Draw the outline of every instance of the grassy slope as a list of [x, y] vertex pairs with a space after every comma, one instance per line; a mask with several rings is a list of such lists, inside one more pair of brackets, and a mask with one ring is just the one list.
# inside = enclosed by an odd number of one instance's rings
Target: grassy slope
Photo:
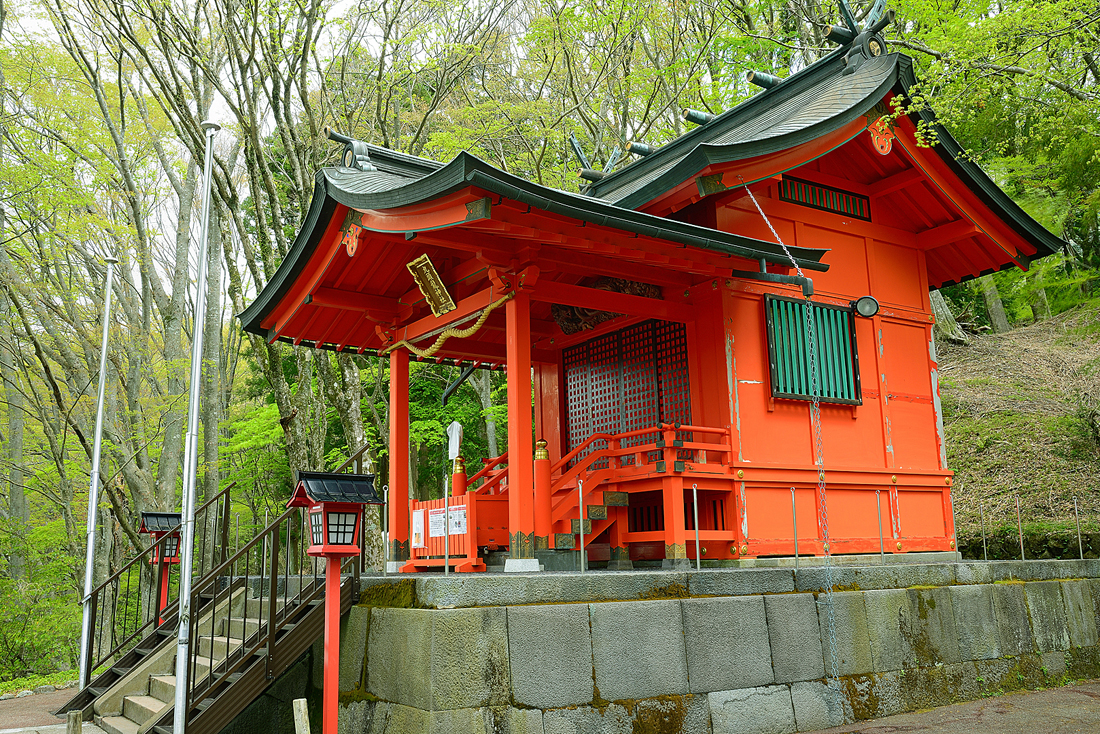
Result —
[[1015, 498], [1019, 496], [1024, 524], [1037, 533], [1073, 526], [1073, 498], [1078, 497], [1083, 528], [1100, 528], [1100, 441], [1090, 426], [1089, 409], [1100, 404], [1100, 303], [1086, 305], [1039, 324], [1018, 328], [1007, 334], [975, 337], [968, 345], [940, 347], [941, 385], [949, 464], [956, 473], [955, 504], [960, 538], [978, 535], [979, 499], [984, 506], [987, 528], [1010, 525], [1015, 535]]

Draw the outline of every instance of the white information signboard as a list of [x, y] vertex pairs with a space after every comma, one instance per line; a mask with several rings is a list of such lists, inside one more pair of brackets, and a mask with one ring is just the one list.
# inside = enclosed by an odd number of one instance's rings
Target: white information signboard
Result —
[[467, 510], [466, 506], [450, 507], [450, 526], [449, 531], [451, 535], [461, 535], [467, 533]]
[[429, 537], [443, 537], [444, 533], [444, 518], [445, 512], [443, 508], [436, 508], [428, 510], [429, 518]]
[[412, 520], [412, 548], [426, 548], [424, 533], [424, 510], [414, 510]]
[[[459, 535], [467, 533], [467, 508], [463, 506], [449, 508], [450, 522], [449, 535]], [[429, 537], [443, 537], [444, 519], [444, 508], [439, 508], [429, 509]]]

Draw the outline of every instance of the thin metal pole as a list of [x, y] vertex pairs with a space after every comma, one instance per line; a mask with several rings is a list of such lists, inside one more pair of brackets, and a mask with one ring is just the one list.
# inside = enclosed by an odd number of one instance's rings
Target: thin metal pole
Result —
[[983, 556], [985, 561], [988, 562], [988, 557], [986, 535], [984, 523], [984, 509], [983, 504], [980, 500], [979, 505], [980, 521], [982, 537], [983, 551]]
[[1016, 510], [1018, 525], [1019, 542], [1021, 553], [1021, 560], [1025, 560], [1024, 543], [1022, 532], [1022, 525], [1020, 511], [1020, 505], [1019, 498], [1017, 495], [1015, 499], [1016, 503]]
[[450, 532], [449, 519], [449, 503], [447, 482], [446, 469], [443, 478], [444, 511], [444, 553], [445, 557], [444, 574], [449, 575], [449, 536]]
[[876, 488], [876, 501], [878, 520], [878, 527], [880, 539], [880, 565], [885, 565], [884, 545], [884, 541], [881, 520], [881, 497], [880, 490]]
[[90, 476], [90, 491], [88, 503], [86, 558], [84, 594], [82, 602], [83, 610], [79, 678], [79, 686], [82, 690], [89, 682], [91, 655], [92, 618], [91, 597], [93, 586], [94, 559], [99, 486], [100, 460], [103, 420], [103, 407], [105, 395], [106, 367], [110, 317], [110, 307], [114, 265], [119, 261], [110, 255], [106, 258], [107, 270], [104, 288], [104, 306], [98, 386], [97, 408]]
[[583, 522], [584, 518], [583, 499], [583, 480], [578, 479], [579, 530], [580, 544], [580, 548], [579, 563], [580, 573], [584, 574], [585, 568], [584, 541], [584, 527]]
[[239, 550], [239, 514], [235, 514], [235, 531], [234, 552], [234, 556]]
[[791, 486], [792, 516], [795, 563], [795, 574], [797, 575], [799, 568], [798, 536], [798, 532], [795, 495], [795, 488]]
[[949, 498], [952, 520], [952, 539], [956, 558], [955, 559], [956, 563], [961, 562], [961, 550], [960, 550], [957, 538], [957, 528], [954, 504], [953, 495], [949, 491]]
[[188, 707], [190, 630], [191, 622], [192, 561], [194, 550], [194, 531], [195, 495], [198, 454], [199, 409], [206, 300], [207, 258], [213, 155], [213, 139], [220, 126], [212, 121], [204, 121], [201, 125], [206, 137], [204, 168], [204, 192], [202, 208], [199, 250], [197, 254], [198, 276], [196, 283], [188, 414], [188, 431], [186, 436], [184, 460], [180, 587], [179, 594], [179, 621], [176, 660], [176, 679], [173, 721], [173, 731], [177, 734], [185, 734]]
[[1075, 521], [1076, 519], [1077, 534], [1079, 546], [1079, 558], [1083, 561], [1083, 548], [1080, 525], [1078, 506], [1077, 497], [1074, 495]]
[[696, 565], [697, 571], [701, 570], [700, 538], [699, 533], [698, 507], [697, 484], [693, 484], [692, 488], [693, 494], [693, 508], [695, 535], [696, 555]]
[[380, 520], [380, 532], [383, 542], [383, 556], [382, 573], [384, 577], [388, 576], [389, 544], [388, 534], [386, 525], [388, 522], [388, 501], [389, 489], [388, 485], [384, 485], [382, 494], [383, 498], [382, 510]]

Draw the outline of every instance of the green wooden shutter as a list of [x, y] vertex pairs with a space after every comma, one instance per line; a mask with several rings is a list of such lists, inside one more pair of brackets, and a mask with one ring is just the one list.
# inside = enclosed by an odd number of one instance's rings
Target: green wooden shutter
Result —
[[856, 346], [853, 331], [853, 309], [820, 304], [768, 295], [765, 299], [765, 308], [772, 393], [773, 398], [811, 400], [815, 391], [811, 372], [809, 330], [806, 308], [813, 307], [814, 344], [817, 357], [817, 394], [821, 403], [862, 404]]

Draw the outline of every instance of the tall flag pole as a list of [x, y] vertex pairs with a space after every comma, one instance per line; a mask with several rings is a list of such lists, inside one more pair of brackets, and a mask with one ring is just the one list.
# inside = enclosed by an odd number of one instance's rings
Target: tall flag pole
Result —
[[179, 598], [179, 621], [177, 641], [175, 698], [173, 718], [173, 732], [183, 734], [186, 726], [187, 712], [191, 610], [192, 566], [194, 546], [194, 521], [196, 481], [198, 457], [199, 406], [206, 299], [207, 253], [213, 158], [213, 138], [221, 126], [211, 121], [205, 121], [200, 125], [206, 136], [202, 211], [193, 327], [188, 414], [188, 427], [185, 442], [183, 489], [181, 560]]
[[88, 503], [87, 538], [84, 592], [79, 674], [79, 688], [88, 686], [92, 662], [91, 658], [92, 620], [91, 594], [93, 589], [93, 574], [100, 471], [100, 459], [103, 423], [103, 409], [105, 394], [106, 369], [112, 288], [114, 266], [119, 260], [109, 255], [106, 259], [107, 270], [104, 288], [104, 300], [103, 323], [99, 369], [97, 407], [90, 477], [90, 491]]

